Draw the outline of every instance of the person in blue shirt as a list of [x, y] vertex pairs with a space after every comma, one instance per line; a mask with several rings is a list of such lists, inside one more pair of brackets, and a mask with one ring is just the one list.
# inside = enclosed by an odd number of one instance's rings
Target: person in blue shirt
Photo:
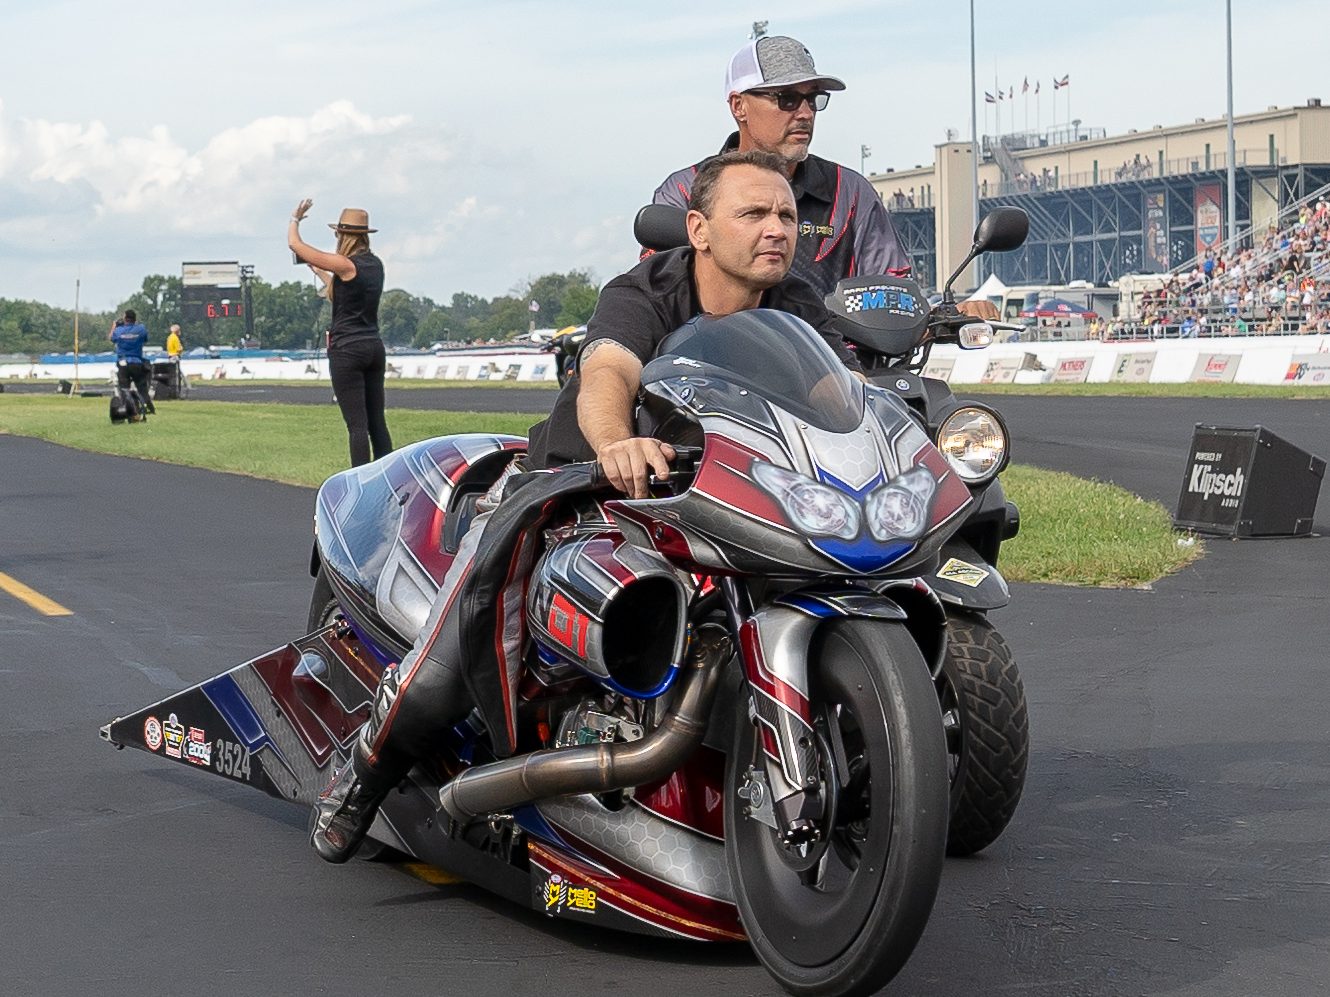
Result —
[[148, 413], [155, 413], [148, 386], [148, 369], [144, 361], [143, 352], [148, 336], [145, 326], [138, 322], [135, 311], [127, 308], [122, 319], [117, 319], [110, 332], [109, 339], [115, 345], [117, 384], [121, 390], [127, 390], [131, 383], [135, 386]]

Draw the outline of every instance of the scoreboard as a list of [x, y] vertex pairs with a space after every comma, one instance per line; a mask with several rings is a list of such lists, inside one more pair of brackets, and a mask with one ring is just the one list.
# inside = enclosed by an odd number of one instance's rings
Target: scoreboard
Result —
[[209, 262], [186, 262], [182, 264], [182, 318], [186, 324], [207, 323], [210, 327], [213, 321], [234, 318], [244, 318], [240, 265], [235, 261], [213, 261]]

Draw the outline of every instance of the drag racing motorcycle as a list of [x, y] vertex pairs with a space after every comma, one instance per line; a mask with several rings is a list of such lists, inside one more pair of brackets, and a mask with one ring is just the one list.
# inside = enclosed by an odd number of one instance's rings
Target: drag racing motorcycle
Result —
[[[720, 318], [698, 317], [670, 336], [642, 373], [641, 429], [675, 446], [673, 469], [643, 500], [617, 497], [594, 464], [511, 477], [458, 599], [474, 599], [480, 623], [466, 668], [476, 707], [382, 804], [371, 838], [557, 918], [654, 935], [716, 941], [747, 939], [772, 977], [793, 994], [862, 994], [883, 987], [906, 963], [931, 914], [947, 845], [950, 761], [934, 683], [945, 656], [946, 620], [941, 601], [924, 581], [975, 503], [973, 490], [896, 393], [855, 380], [817, 333], [792, 315], [756, 309]], [[401, 659], [418, 633], [482, 497], [526, 444], [520, 438], [471, 434], [423, 441], [325, 481], [316, 500], [316, 587], [309, 635], [104, 726], [102, 736], [308, 806], [348, 756], [384, 668]], [[974, 323], [955, 331], [961, 346], [983, 345], [985, 329]], [[979, 244], [1002, 245], [1001, 219], [979, 230]], [[466, 588], [500, 565], [500, 588]]]

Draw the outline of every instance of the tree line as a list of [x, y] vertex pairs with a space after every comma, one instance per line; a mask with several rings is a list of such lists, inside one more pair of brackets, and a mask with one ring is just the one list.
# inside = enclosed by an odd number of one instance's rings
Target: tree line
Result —
[[[380, 331], [388, 346], [427, 347], [437, 342], [467, 343], [508, 340], [526, 333], [533, 317], [536, 326], [557, 328], [585, 323], [594, 309], [599, 294], [590, 270], [573, 270], [567, 273], [550, 273], [517, 285], [507, 294], [488, 299], [464, 292], [455, 293], [446, 305], [401, 289], [385, 290], [380, 303]], [[240, 316], [186, 322], [181, 311], [182, 278], [156, 274], [145, 277], [140, 288], [119, 304], [114, 312], [79, 312], [80, 350], [91, 353], [109, 349], [106, 337], [114, 317], [131, 308], [148, 329], [150, 345], [163, 345], [170, 324], [180, 323], [186, 351], [199, 346], [232, 346], [246, 334], [246, 320]], [[256, 277], [249, 284], [254, 334], [265, 349], [301, 349], [322, 346], [332, 309], [309, 282], [285, 281], [273, 284]], [[74, 350], [74, 311], [32, 301], [0, 298], [0, 354], [36, 355]], [[536, 313], [528, 309], [532, 300], [540, 306]]]

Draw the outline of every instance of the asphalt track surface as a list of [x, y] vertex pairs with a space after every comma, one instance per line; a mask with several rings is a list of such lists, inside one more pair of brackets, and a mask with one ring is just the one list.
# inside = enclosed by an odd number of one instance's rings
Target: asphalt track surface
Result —
[[[306, 615], [312, 491], [233, 476], [79, 452], [0, 435], [0, 568], [72, 611], [51, 618], [0, 592], [0, 994], [478, 994], [773, 993], [774, 987], [745, 947], [658, 942], [545, 919], [464, 884], [431, 886], [397, 867], [365, 862], [327, 867], [306, 846], [303, 812], [243, 788], [132, 751], [116, 752], [97, 738], [100, 725], [296, 636]], [[1007, 834], [977, 859], [947, 861], [934, 916], [891, 994], [1174, 995], [1307, 995], [1327, 993], [1330, 979], [1330, 713], [1326, 706], [1330, 549], [1324, 539], [1212, 540], [1202, 562], [1144, 592], [1015, 585], [1013, 603], [993, 616], [1019, 657], [1030, 705], [1033, 746], [1025, 798]], [[1330, 456], [1330, 402], [999, 398], [1023, 461], [1113, 480], [1173, 506], [1192, 423], [1263, 424], [1310, 451]], [[516, 404], [509, 393], [483, 389], [448, 402]], [[1330, 496], [1320, 497], [1317, 532], [1330, 532]], [[429, 392], [411, 391], [405, 404], [426, 408]]]

